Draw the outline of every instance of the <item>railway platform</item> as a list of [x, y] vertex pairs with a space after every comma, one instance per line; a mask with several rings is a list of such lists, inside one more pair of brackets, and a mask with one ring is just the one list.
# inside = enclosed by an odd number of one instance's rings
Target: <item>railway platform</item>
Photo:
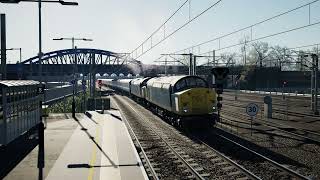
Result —
[[[104, 111], [104, 115], [94, 111], [89, 111], [87, 117], [83, 114], [76, 114], [75, 120], [68, 115], [63, 114], [48, 120], [48, 126], [45, 133], [45, 154], [46, 166], [44, 170], [44, 179], [50, 180], [63, 179], [84, 179], [88, 180], [111, 179], [115, 180], [136, 179], [148, 179], [144, 168], [141, 161], [119, 112], [114, 109], [109, 111]], [[4, 179], [37, 179], [37, 146], [33, 151], [12, 170]]]
[[47, 180], [66, 179], [115, 179], [113, 180], [120, 179], [147, 179], [146, 174], [138, 155], [134, 147], [128, 132], [123, 121], [122, 120], [119, 111], [105, 111], [106, 114], [101, 114], [94, 111], [89, 112], [91, 118], [84, 117], [81, 119], [76, 119], [79, 125], [75, 131], [46, 178]]

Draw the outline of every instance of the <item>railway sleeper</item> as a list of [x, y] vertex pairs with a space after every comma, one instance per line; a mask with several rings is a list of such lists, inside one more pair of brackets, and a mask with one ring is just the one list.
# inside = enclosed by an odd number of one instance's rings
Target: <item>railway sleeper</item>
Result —
[[194, 162], [196, 161], [192, 158], [189, 158], [184, 160], [189, 163], [190, 162]]
[[173, 161], [173, 163], [178, 164], [180, 164], [184, 166], [181, 160], [179, 159], [177, 159]]
[[219, 166], [224, 166], [229, 165], [229, 163], [225, 161], [221, 162], [216, 164]]
[[194, 170], [198, 172], [204, 171], [204, 168], [200, 167], [193, 167]]
[[205, 178], [208, 177], [210, 177], [212, 175], [208, 173], [200, 173], [201, 176]]
[[219, 157], [218, 156], [213, 154], [206, 154], [204, 155], [208, 158], [214, 159]]
[[[155, 161], [153, 158], [149, 158], [149, 162], [153, 164], [154, 164], [154, 160]], [[144, 157], [143, 159], [140, 160], [145, 164], [147, 163], [147, 161]]]
[[241, 177], [235, 179], [237, 180], [249, 180], [249, 178], [245, 176], [246, 177]]
[[228, 173], [229, 176], [237, 176], [242, 174], [243, 173], [239, 171], [236, 171]]
[[218, 157], [216, 158], [210, 159], [211, 162], [215, 163], [219, 163], [224, 162], [224, 160]]
[[223, 167], [222, 169], [227, 172], [231, 172], [238, 171], [238, 169], [233, 166], [225, 166], [227, 167]]
[[186, 154], [180, 155], [182, 158], [190, 158], [190, 156]]

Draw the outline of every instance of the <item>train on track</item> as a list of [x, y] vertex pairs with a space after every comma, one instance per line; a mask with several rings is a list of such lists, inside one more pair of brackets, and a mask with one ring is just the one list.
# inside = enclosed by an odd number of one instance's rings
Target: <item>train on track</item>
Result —
[[136, 78], [137, 79], [98, 79], [101, 84], [115, 90], [125, 93], [165, 119], [167, 121], [173, 125], [179, 127], [185, 127], [189, 126], [196, 127], [207, 127], [214, 124], [218, 118], [217, 113], [217, 98], [215, 90], [208, 87], [208, 84], [202, 77], [185, 75], [186, 76], [176, 76]]

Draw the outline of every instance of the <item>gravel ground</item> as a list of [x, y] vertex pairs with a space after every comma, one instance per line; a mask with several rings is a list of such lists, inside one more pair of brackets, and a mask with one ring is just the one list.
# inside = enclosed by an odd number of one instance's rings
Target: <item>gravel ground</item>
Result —
[[126, 108], [124, 104], [120, 101], [116, 100], [117, 103], [126, 117], [137, 136], [146, 153], [148, 156], [149, 160], [152, 160], [152, 164], [157, 167], [156, 172], [161, 179], [181, 179], [181, 177], [188, 177], [191, 173], [185, 172], [185, 168], [178, 166], [182, 164], [172, 155], [171, 150], [166, 146], [162, 142], [147, 126], [142, 124], [138, 121], [139, 117], [135, 113], [131, 111], [125, 110]]
[[[153, 126], [160, 130], [157, 132], [162, 134], [160, 135], [165, 138], [169, 141], [172, 146], [176, 147], [175, 150], [178, 151], [181, 156], [184, 156], [185, 159], [190, 160], [190, 164], [196, 164], [195, 167], [199, 168], [198, 173], [202, 174], [206, 174], [206, 179], [236, 179], [232, 176], [228, 176], [228, 173], [222, 169], [222, 166], [214, 163], [200, 151], [194, 146], [201, 146], [196, 142], [192, 141], [174, 128], [170, 125], [166, 123], [156, 116], [149, 111], [138, 105], [136, 105], [130, 100], [125, 97], [126, 103], [130, 103], [132, 105], [147, 119], [153, 124]], [[243, 175], [240, 177], [244, 177]]]
[[[292, 135], [269, 128], [256, 124], [253, 125], [252, 137], [250, 131], [250, 126], [247, 120], [241, 120], [241, 113], [235, 112], [231, 113], [232, 109], [228, 109], [226, 112], [222, 112], [224, 125], [223, 128], [227, 130], [231, 127], [237, 129], [237, 131], [233, 130], [232, 134], [236, 134], [249, 141], [259, 146], [264, 147], [273, 152], [280, 155], [284, 156], [293, 161], [292, 163], [283, 162], [276, 159], [274, 154], [264, 152], [268, 157], [288, 166], [288, 167], [314, 179], [319, 179], [320, 175], [320, 149], [319, 145], [311, 144], [305, 140], [301, 138], [294, 137]], [[234, 123], [226, 122], [227, 119], [239, 121], [244, 121], [247, 123], [240, 123], [238, 124]], [[220, 127], [219, 125], [216, 126]]]
[[[242, 175], [236, 176], [228, 176], [228, 173], [235, 171], [233, 170], [226, 172], [221, 168], [225, 167], [229, 165], [216, 165], [220, 162], [212, 162], [203, 152], [205, 151], [203, 146], [197, 142], [190, 139], [192, 139], [182, 132], [177, 131], [175, 128], [167, 124], [149, 111], [138, 105], [136, 105], [130, 100], [126, 97], [124, 97], [127, 103], [131, 104], [148, 119], [159, 129], [161, 129], [161, 132], [165, 132], [167, 137], [170, 137], [170, 140], [182, 150], [182, 151], [195, 161], [192, 162], [202, 165], [205, 172], [214, 172], [216, 173], [211, 173], [208, 179], [217, 179], [218, 177], [221, 179], [235, 179], [243, 176]], [[258, 175], [264, 179], [292, 179], [292, 177], [278, 169], [273, 167], [270, 163], [255, 157], [248, 155], [248, 152], [244, 152], [239, 149], [234, 148], [234, 145], [229, 145], [224, 141], [210, 136], [210, 140], [206, 139], [211, 145], [219, 151], [224, 153], [231, 157], [235, 160], [240, 163], [248, 169]], [[284, 161], [285, 158], [280, 160]]]
[[[275, 167], [274, 165], [267, 161], [245, 150], [234, 145], [234, 144], [227, 141], [221, 138], [215, 138], [214, 141], [211, 138], [205, 137], [204, 140], [214, 148], [230, 157], [232, 159], [236, 161], [244, 167], [263, 179], [293, 179], [293, 177]], [[213, 131], [218, 134], [222, 134], [224, 135], [223, 131], [215, 131], [217, 130]], [[281, 159], [281, 161], [286, 161], [283, 159]]]

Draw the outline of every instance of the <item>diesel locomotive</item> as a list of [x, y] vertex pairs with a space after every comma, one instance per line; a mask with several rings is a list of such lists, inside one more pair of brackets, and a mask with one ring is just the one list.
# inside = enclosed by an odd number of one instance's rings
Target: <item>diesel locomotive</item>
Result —
[[183, 76], [172, 76], [147, 78], [127, 79], [100, 79], [102, 84], [116, 90], [126, 93], [162, 117], [173, 125], [180, 127], [193, 126], [191, 127], [213, 125], [218, 118], [216, 113], [217, 99], [216, 92], [212, 89], [208, 87], [208, 84], [202, 77], [185, 75]]

